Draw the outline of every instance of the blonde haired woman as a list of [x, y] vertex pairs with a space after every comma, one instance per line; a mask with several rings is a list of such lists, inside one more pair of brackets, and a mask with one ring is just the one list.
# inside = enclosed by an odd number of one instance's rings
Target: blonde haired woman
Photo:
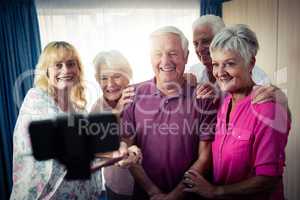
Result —
[[83, 67], [76, 49], [69, 43], [61, 41], [62, 42], [50, 42], [44, 49], [39, 59], [37, 66], [34, 85], [28, 92], [21, 107], [15, 128], [13, 141], [14, 145], [13, 153], [13, 190], [10, 198], [19, 200], [25, 199], [98, 199], [101, 192], [101, 175], [100, 170], [93, 172], [90, 180], [84, 181], [80, 180], [68, 181], [65, 180], [66, 170], [58, 161], [52, 160], [40, 162], [35, 160], [32, 155], [32, 151], [28, 131], [28, 126], [31, 121], [52, 118], [71, 112], [85, 112], [85, 88], [83, 82]]
[[[54, 99], [60, 108], [64, 111], [66, 111], [65, 104], [61, 104], [57, 102], [61, 96], [57, 93], [64, 93], [64, 96], [69, 95], [71, 101], [66, 101], [76, 108], [82, 111], [85, 109], [86, 102], [85, 95], [85, 88], [83, 82], [83, 66], [78, 53], [74, 47], [70, 44], [63, 41], [57, 42], [52, 42], [47, 45], [44, 50], [40, 56], [36, 71], [35, 80], [35, 88], [38, 88], [45, 92]], [[66, 71], [62, 71], [65, 64]]]
[[[133, 87], [128, 87], [129, 82], [132, 76], [132, 70], [130, 65], [125, 57], [118, 51], [113, 50], [111, 51], [99, 52], [94, 60], [95, 70], [95, 77], [101, 88], [103, 93], [103, 97], [99, 98], [94, 104], [90, 112], [96, 112], [111, 111], [117, 113], [121, 112], [126, 103], [132, 102], [132, 98], [131, 98], [134, 94]], [[133, 192], [133, 178], [128, 170], [129, 169], [124, 169], [117, 166], [112, 166], [104, 169], [104, 176], [108, 200], [130, 200]], [[135, 146], [128, 148], [129, 152], [139, 151]], [[121, 145], [125, 145], [125, 143], [121, 143]]]

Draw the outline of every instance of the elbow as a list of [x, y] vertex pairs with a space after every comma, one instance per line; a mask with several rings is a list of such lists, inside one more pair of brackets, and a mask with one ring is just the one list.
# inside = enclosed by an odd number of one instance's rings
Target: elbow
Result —
[[279, 184], [282, 182], [282, 177], [281, 176], [277, 176], [275, 177], [271, 177], [271, 179], [267, 185], [269, 185], [269, 188], [267, 189], [272, 190], [276, 189], [276, 188], [278, 185]]
[[280, 184], [282, 180], [282, 177], [280, 176], [269, 177], [265, 176], [262, 176], [260, 177], [262, 181], [260, 182], [261, 188], [265, 191], [270, 191], [275, 190], [279, 183]]

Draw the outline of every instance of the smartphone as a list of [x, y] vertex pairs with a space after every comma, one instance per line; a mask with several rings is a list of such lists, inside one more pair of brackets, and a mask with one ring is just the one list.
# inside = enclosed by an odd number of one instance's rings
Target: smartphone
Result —
[[37, 160], [42, 161], [50, 159], [56, 159], [65, 165], [68, 170], [67, 177], [70, 179], [87, 179], [90, 175], [90, 163], [94, 158], [96, 153], [102, 153], [116, 150], [119, 148], [120, 140], [119, 132], [120, 132], [119, 124], [117, 116], [111, 113], [98, 113], [100, 114], [84, 115], [73, 114], [71, 115], [61, 116], [51, 120], [32, 121], [29, 126], [29, 131], [32, 147], [33, 155]]

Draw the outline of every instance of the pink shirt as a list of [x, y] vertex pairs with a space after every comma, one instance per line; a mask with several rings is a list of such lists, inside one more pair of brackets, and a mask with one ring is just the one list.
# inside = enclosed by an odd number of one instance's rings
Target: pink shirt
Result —
[[[236, 106], [232, 114], [227, 128], [226, 125], [226, 117], [229, 105], [232, 97], [229, 94], [225, 99], [221, 108], [218, 113], [215, 140], [212, 146], [213, 158], [214, 184], [223, 185], [237, 183], [252, 177], [261, 175], [266, 176], [282, 176], [285, 159], [285, 147], [287, 143], [287, 139], [290, 128], [290, 121], [287, 116], [287, 111], [280, 105], [270, 102], [259, 104], [251, 104], [251, 99], [250, 95], [239, 101]], [[264, 193], [258, 195], [246, 196], [250, 199], [283, 199], [283, 186], [281, 182], [275, 190], [268, 194]]]

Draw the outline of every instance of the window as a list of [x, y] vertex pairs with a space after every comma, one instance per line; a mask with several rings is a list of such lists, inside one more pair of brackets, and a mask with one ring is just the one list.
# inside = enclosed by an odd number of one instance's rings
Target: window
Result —
[[48, 43], [55, 40], [63, 40], [69, 42], [75, 46], [78, 51], [85, 66], [85, 76], [88, 89], [87, 93], [88, 109], [96, 99], [100, 97], [101, 93], [100, 89], [94, 78], [94, 71], [92, 62], [96, 54], [101, 51], [107, 50], [116, 49], [123, 53], [129, 61], [133, 69], [133, 77], [132, 84], [149, 79], [153, 77], [152, 67], [150, 63], [149, 50], [148, 46], [149, 42], [149, 36], [152, 31], [161, 26], [170, 25], [176, 26], [182, 30], [190, 42], [189, 48], [190, 52], [188, 66], [198, 62], [194, 52], [191, 40], [192, 36], [191, 26], [193, 21], [199, 16], [200, 10], [199, 0], [189, 0], [181, 1], [177, 0], [157, 1], [152, 1], [148, 2], [135, 0], [131, 1], [125, 0], [106, 1], [97, 0], [84, 1], [74, 0], [66, 0], [62, 1], [56, 0], [36, 0], [40, 26], [41, 38], [43, 47]]

